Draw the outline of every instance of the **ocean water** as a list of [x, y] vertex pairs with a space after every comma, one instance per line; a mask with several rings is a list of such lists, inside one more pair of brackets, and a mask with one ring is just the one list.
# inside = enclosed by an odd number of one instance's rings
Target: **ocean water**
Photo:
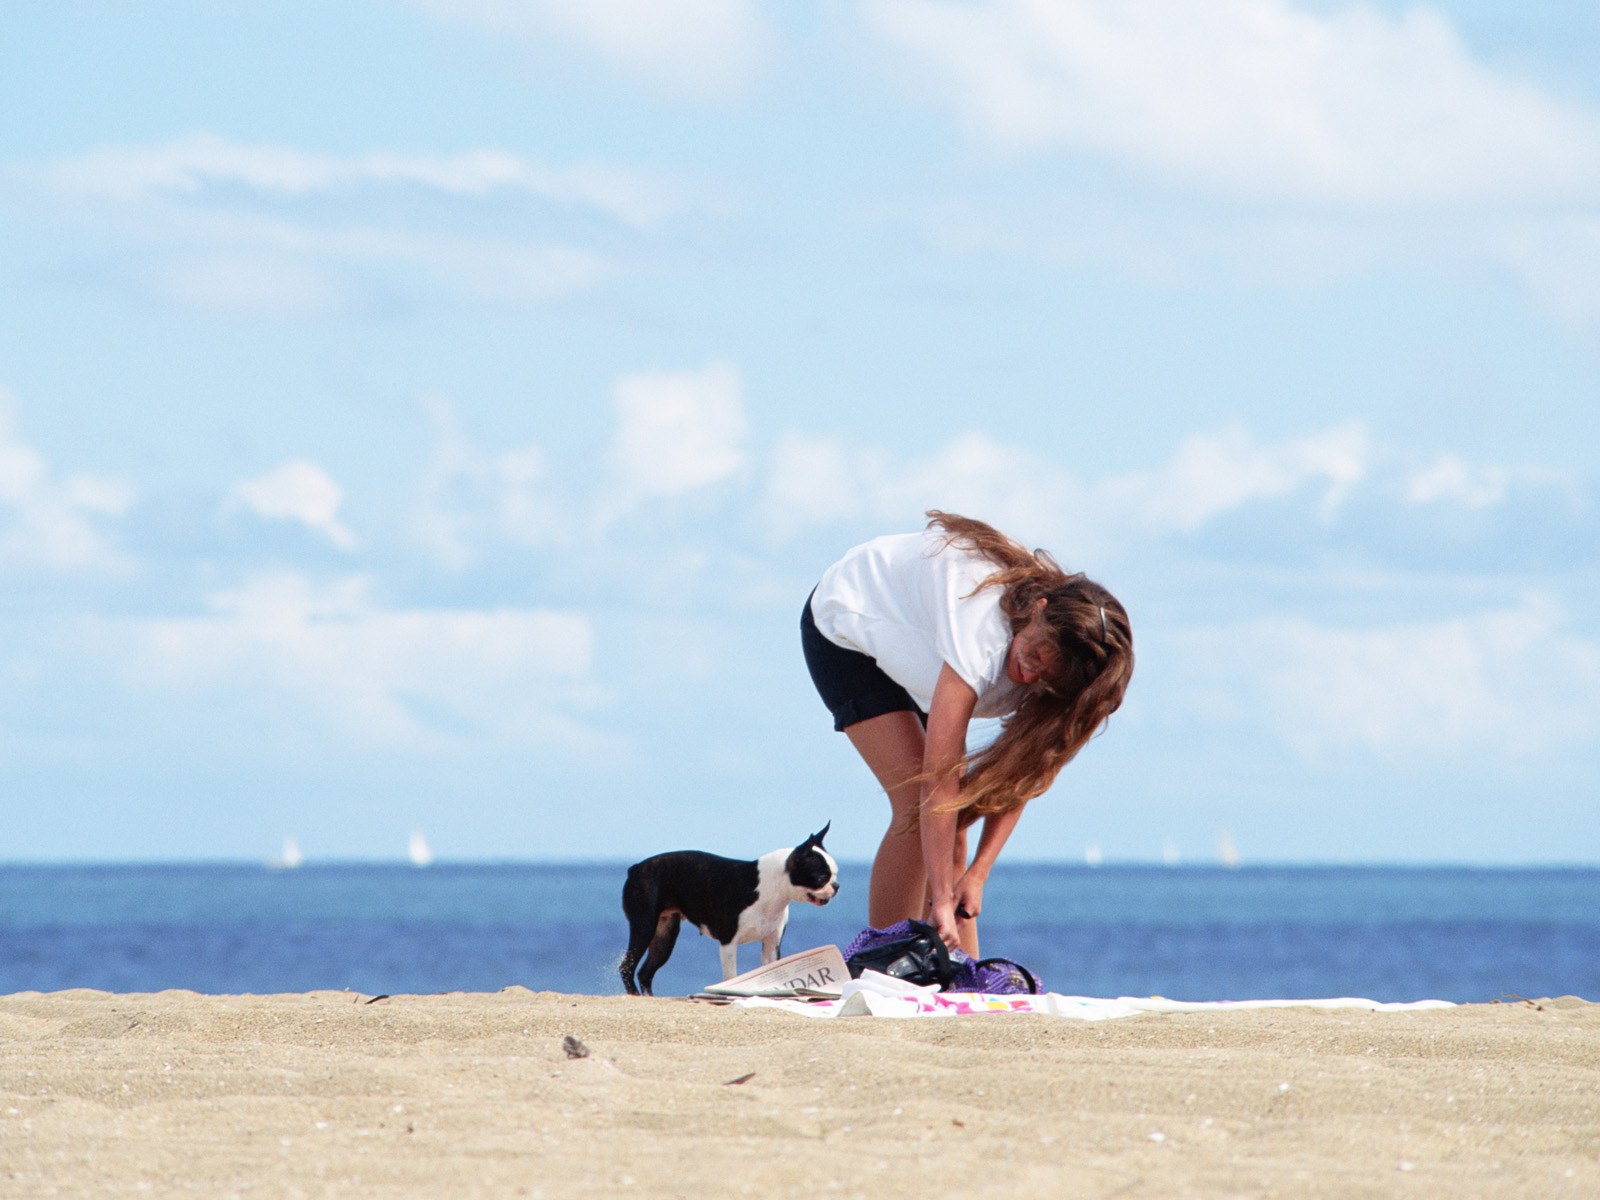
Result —
[[[210, 993], [260, 993], [342, 988], [367, 995], [497, 990], [509, 985], [595, 995], [621, 992], [616, 966], [627, 937], [619, 900], [625, 865], [443, 864], [421, 869], [400, 865], [308, 865], [289, 871], [245, 865], [0, 866], [0, 993], [84, 987], [138, 992], [180, 988]], [[1387, 1001], [1439, 998], [1464, 1002], [1571, 994], [1600, 1000], [1600, 870], [1298, 867], [1192, 868], [1001, 864], [986, 890], [982, 949], [1029, 965], [1050, 990], [1089, 996], [1157, 995], [1190, 1000], [1357, 995]], [[840, 898], [824, 909], [793, 905], [785, 951], [831, 942], [843, 946], [865, 924], [866, 865], [845, 864]], [[716, 944], [687, 928], [656, 984], [658, 994], [687, 994], [720, 977]], [[757, 965], [758, 949], [744, 947], [741, 968]]]

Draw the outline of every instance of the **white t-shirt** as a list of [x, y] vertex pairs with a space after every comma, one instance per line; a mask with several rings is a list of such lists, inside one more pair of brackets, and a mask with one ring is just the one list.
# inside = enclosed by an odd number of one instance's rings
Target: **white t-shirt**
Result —
[[824, 573], [810, 602], [817, 630], [835, 644], [867, 654], [927, 712], [942, 666], [947, 663], [978, 695], [974, 715], [987, 718], [1010, 714], [1021, 700], [1023, 689], [1007, 678], [1006, 663], [1012, 636], [1010, 621], [1000, 608], [1001, 588], [974, 589], [999, 568], [990, 559], [956, 544], [941, 547], [948, 535], [939, 529], [918, 533], [883, 536], [854, 548]]

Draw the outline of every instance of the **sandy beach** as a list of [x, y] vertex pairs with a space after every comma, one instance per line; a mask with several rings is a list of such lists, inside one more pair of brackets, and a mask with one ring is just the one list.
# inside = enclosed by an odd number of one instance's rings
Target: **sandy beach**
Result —
[[[1600, 1005], [1569, 998], [1400, 1013], [1300, 1009], [1146, 1015], [1096, 1024], [1015, 1013], [912, 1020], [845, 1018], [828, 1021], [681, 1001], [536, 993], [517, 988], [498, 993], [374, 998], [340, 991], [271, 996], [123, 995], [88, 991], [0, 996], [0, 1192], [9, 1197], [126, 1195], [405, 1196], [1143, 1196], [1591, 1196], [1600, 1194]], [[574, 1059], [563, 1044], [570, 1036], [589, 1051]]]

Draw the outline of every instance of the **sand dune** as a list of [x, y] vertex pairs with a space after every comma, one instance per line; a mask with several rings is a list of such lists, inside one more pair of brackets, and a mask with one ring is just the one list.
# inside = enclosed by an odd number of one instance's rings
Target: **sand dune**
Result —
[[[1600, 1006], [1569, 998], [1415, 1013], [1291, 1010], [1149, 1015], [1091, 1024], [1044, 1016], [990, 1015], [905, 1021], [827, 1020], [670, 1001], [510, 991], [381, 999], [330, 992], [276, 996], [120, 995], [85, 991], [0, 997], [0, 1195], [677, 1196], [1600, 1196]], [[590, 1054], [569, 1058], [563, 1038], [578, 1038]]]

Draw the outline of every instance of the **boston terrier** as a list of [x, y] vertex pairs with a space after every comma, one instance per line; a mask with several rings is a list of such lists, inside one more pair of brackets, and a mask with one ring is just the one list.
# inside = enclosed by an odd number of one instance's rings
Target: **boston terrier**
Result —
[[837, 863], [821, 846], [832, 822], [793, 849], [781, 848], [754, 860], [736, 860], [698, 851], [677, 851], [652, 856], [630, 867], [622, 894], [622, 906], [629, 923], [629, 944], [618, 968], [628, 994], [652, 995], [652, 980], [671, 955], [683, 918], [720, 943], [723, 979], [736, 975], [737, 945], [760, 940], [763, 966], [777, 960], [791, 900], [826, 905], [839, 890]]

